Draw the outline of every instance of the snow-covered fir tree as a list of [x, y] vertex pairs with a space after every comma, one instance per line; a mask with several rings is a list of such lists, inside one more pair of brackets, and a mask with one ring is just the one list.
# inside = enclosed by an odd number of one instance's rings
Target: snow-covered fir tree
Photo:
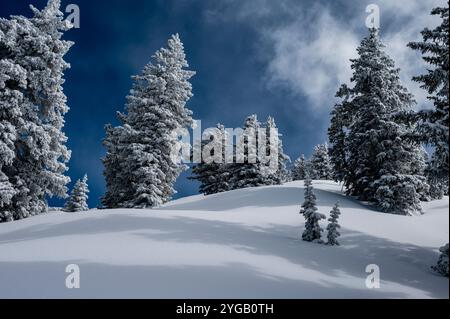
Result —
[[441, 170], [438, 162], [435, 158], [435, 154], [433, 154], [431, 158], [427, 161], [427, 165], [425, 171], [425, 175], [427, 179], [429, 186], [429, 192], [428, 190], [429, 199], [433, 200], [434, 199], [442, 199], [446, 192], [448, 180], [444, 178], [441, 174]]
[[[7, 190], [1, 195], [0, 214], [0, 221], [24, 218], [44, 212], [48, 209], [46, 198], [50, 196], [65, 197], [67, 190], [66, 184], [71, 180], [63, 174], [68, 170], [66, 164], [70, 157], [70, 152], [65, 145], [67, 139], [62, 130], [64, 123], [64, 115], [68, 110], [62, 86], [64, 82], [64, 71], [70, 66], [63, 59], [73, 43], [62, 39], [63, 33], [71, 27], [69, 22], [65, 21], [60, 6], [60, 0], [49, 0], [47, 5], [42, 11], [31, 6], [33, 17], [14, 16], [9, 19], [0, 19], [0, 62], [1, 66], [0, 93], [2, 106], [0, 106], [0, 119], [2, 127], [2, 160], [0, 160], [0, 188]], [[7, 112], [3, 103], [8, 103]]]
[[300, 213], [304, 216], [305, 220], [305, 229], [302, 235], [302, 239], [305, 241], [315, 241], [320, 242], [323, 230], [319, 224], [320, 220], [325, 219], [325, 215], [318, 212], [316, 201], [316, 196], [315, 196], [311, 178], [307, 175], [304, 184], [305, 188], [304, 201]]
[[439, 249], [441, 253], [439, 257], [438, 261], [436, 265], [431, 268], [443, 276], [449, 277], [449, 245], [447, 242], [447, 244]]
[[[24, 98], [20, 89], [26, 89], [26, 71], [11, 60], [3, 57], [3, 52], [0, 62], [0, 222], [12, 221], [14, 209], [12, 206], [14, 196], [17, 194], [14, 183], [14, 176], [11, 175], [12, 166], [16, 157], [16, 149], [15, 144], [18, 138], [18, 131], [22, 125], [21, 108]], [[3, 32], [4, 28], [0, 26], [0, 42], [6, 38]], [[0, 20], [0, 25], [4, 24], [5, 21]]]
[[[210, 134], [210, 139], [202, 142], [202, 153], [207, 152], [206, 156], [202, 156], [202, 162], [195, 165], [192, 169], [193, 176], [188, 179], [197, 180], [200, 182], [200, 187], [199, 192], [206, 195], [214, 194], [227, 191], [230, 189], [229, 182], [229, 178], [228, 165], [225, 160], [226, 153], [227, 137], [226, 131], [223, 125], [218, 124], [214, 134]], [[220, 153], [216, 154], [215, 155], [216, 151]]]
[[[449, 159], [449, 54], [449, 9], [447, 1], [447, 7], [438, 7], [433, 9], [431, 15], [441, 16], [441, 24], [432, 30], [426, 28], [421, 32], [423, 41], [409, 43], [408, 46], [421, 52], [423, 56], [423, 60], [430, 65], [425, 74], [414, 77], [413, 80], [422, 84], [422, 88], [426, 90], [430, 96], [429, 99], [434, 103], [434, 108], [430, 110], [426, 110], [419, 113], [421, 120], [419, 127], [419, 131], [423, 141], [434, 146], [434, 153], [432, 157], [432, 162], [430, 166], [431, 172], [429, 172], [430, 184], [434, 189], [431, 193], [434, 198], [441, 198], [444, 193], [448, 195]], [[443, 187], [442, 191], [437, 190], [438, 187]]]
[[153, 61], [146, 66], [141, 75], [133, 76], [134, 82], [133, 87], [127, 99], [126, 114], [119, 114], [119, 119], [123, 125], [115, 128], [108, 126], [104, 142], [107, 152], [104, 162], [107, 191], [102, 200], [103, 206], [112, 208], [116, 207], [147, 208], [156, 207], [170, 200], [175, 192], [173, 186], [180, 173], [187, 168], [181, 161], [176, 151], [180, 145], [178, 135], [182, 129], [187, 129], [193, 126], [192, 113], [185, 105], [192, 96], [192, 87], [189, 79], [196, 73], [186, 69], [188, 65], [181, 40], [177, 34], [168, 39], [167, 47], [157, 51], [153, 57]]
[[[271, 134], [279, 131], [273, 117], [268, 117], [265, 125], [266, 133], [266, 156], [277, 155], [277, 168], [274, 170], [267, 167], [268, 165], [265, 167], [268, 171], [265, 181], [266, 185], [279, 185], [283, 183], [288, 181], [289, 177], [288, 176], [287, 164], [290, 160], [290, 157], [284, 153], [283, 145], [282, 140], [282, 134], [278, 133], [278, 135], [271, 138]], [[271, 141], [274, 141], [273, 146]]]
[[230, 189], [238, 189], [250, 187], [254, 187], [266, 185], [267, 170], [263, 166], [258, 157], [259, 148], [258, 131], [261, 127], [261, 124], [258, 120], [257, 115], [251, 115], [246, 120], [243, 127], [243, 132], [242, 136], [238, 137], [240, 140], [235, 148], [234, 155], [234, 163], [229, 165], [230, 181]]
[[87, 203], [89, 190], [87, 181], [88, 181], [87, 175], [84, 175], [83, 179], [77, 181], [64, 207], [64, 211], [69, 212], [78, 212], [90, 210]]
[[322, 180], [332, 180], [332, 167], [329, 156], [328, 151], [328, 144], [321, 144], [316, 146], [315, 147], [311, 159], [312, 172], [310, 172], [312, 178]]
[[308, 172], [307, 171], [307, 160], [306, 160], [304, 155], [302, 154], [294, 163], [293, 167], [292, 168], [292, 178], [294, 181], [303, 180], [305, 179]]
[[374, 202], [382, 211], [402, 214], [407, 214], [421, 211], [420, 200], [421, 194], [425, 193], [428, 186], [424, 176], [418, 172], [423, 171], [423, 159], [420, 143], [411, 139], [416, 126], [406, 116], [415, 103], [410, 93], [401, 84], [399, 78], [399, 69], [395, 68], [394, 62], [383, 50], [384, 46], [379, 37], [377, 29], [371, 29], [369, 36], [363, 40], [358, 48], [358, 58], [351, 60], [353, 72], [352, 81], [355, 86], [351, 88], [343, 84], [337, 95], [343, 99], [344, 110], [342, 132], [345, 132], [344, 153], [346, 157], [345, 170], [342, 170], [344, 183], [349, 194], [356, 196], [362, 200]]
[[343, 103], [335, 105], [331, 113], [330, 126], [328, 130], [329, 142], [330, 140], [329, 152], [330, 162], [332, 167], [333, 179], [337, 182], [343, 182], [347, 173], [347, 156], [345, 143], [346, 137], [345, 127], [349, 127], [349, 122], [350, 114], [347, 115], [345, 105], [346, 105], [345, 96]]
[[330, 213], [330, 218], [328, 219], [329, 223], [327, 227], [327, 245], [339, 245], [337, 238], [341, 235], [339, 231], [341, 227], [338, 222], [339, 217], [341, 213], [340, 212], [339, 205], [337, 202]]

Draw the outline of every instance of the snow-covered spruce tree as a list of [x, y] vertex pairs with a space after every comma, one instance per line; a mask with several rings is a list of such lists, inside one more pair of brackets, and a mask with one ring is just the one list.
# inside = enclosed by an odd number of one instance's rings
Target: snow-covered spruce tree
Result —
[[88, 180], [87, 175], [84, 175], [83, 179], [77, 181], [71, 193], [71, 194], [66, 203], [64, 209], [65, 212], [77, 212], [90, 210], [87, 203], [89, 190], [87, 182]]
[[426, 169], [425, 170], [425, 175], [427, 179], [429, 186], [429, 190], [428, 195], [430, 200], [442, 199], [445, 194], [447, 187], [448, 180], [442, 177], [441, 173], [441, 169], [438, 168], [439, 164], [435, 158], [433, 153], [432, 158], [428, 160]]
[[345, 135], [345, 153], [347, 157], [344, 183], [349, 194], [356, 196], [360, 199], [373, 202], [383, 211], [401, 214], [406, 214], [421, 211], [420, 198], [428, 187], [424, 177], [420, 173], [419, 166], [423, 165], [423, 161], [420, 144], [410, 138], [416, 127], [404, 114], [410, 112], [414, 102], [411, 94], [401, 84], [399, 78], [399, 69], [395, 68], [394, 62], [383, 50], [384, 46], [379, 37], [377, 29], [371, 29], [369, 36], [364, 39], [358, 49], [358, 58], [352, 60], [353, 75], [351, 80], [355, 85], [351, 88], [343, 84], [337, 95], [344, 97], [346, 115], [350, 114], [352, 118], [342, 121], [348, 126], [343, 128]]
[[46, 196], [66, 197], [67, 188], [66, 184], [71, 180], [63, 174], [67, 171], [66, 165], [71, 155], [64, 143], [68, 140], [62, 131], [64, 124], [64, 115], [68, 110], [62, 86], [64, 82], [64, 72], [70, 65], [63, 60], [72, 43], [62, 40], [63, 32], [70, 29], [70, 23], [64, 20], [63, 14], [60, 10], [60, 0], [49, 0], [47, 5], [42, 11], [30, 6], [34, 14], [32, 18], [13, 16], [8, 20], [2, 19], [0, 23], [1, 34], [0, 45], [0, 57], [2, 65], [2, 76], [10, 77], [1, 88], [2, 102], [6, 102], [9, 98], [13, 104], [18, 103], [8, 112], [1, 115], [9, 117], [8, 122], [13, 125], [7, 128], [10, 136], [14, 138], [14, 157], [11, 162], [11, 152], [5, 168], [5, 161], [2, 161], [2, 173], [0, 177], [4, 186], [7, 179], [10, 189], [14, 187], [14, 196], [6, 199], [7, 204], [0, 208], [14, 219], [20, 219], [46, 211], [47, 207]]
[[107, 149], [107, 154], [103, 161], [105, 166], [104, 174], [107, 182], [107, 191], [102, 200], [103, 206], [111, 208], [121, 207], [136, 208], [149, 208], [156, 207], [170, 200], [175, 192], [173, 186], [180, 173], [186, 169], [186, 165], [179, 162], [178, 154], [173, 154], [179, 147], [178, 135], [182, 129], [187, 129], [193, 125], [192, 113], [186, 106], [187, 101], [192, 97], [192, 87], [189, 79], [196, 73], [186, 69], [188, 65], [185, 55], [183, 45], [178, 35], [173, 35], [168, 41], [167, 48], [163, 48], [157, 51], [153, 57], [153, 61], [146, 66], [141, 75], [133, 76], [134, 84], [127, 99], [126, 114], [119, 114], [119, 119], [123, 124], [115, 129], [108, 125], [104, 144]]
[[[224, 126], [218, 123], [215, 134], [211, 134], [210, 139], [202, 142], [202, 153], [207, 152], [210, 154], [204, 154], [207, 156], [202, 156], [202, 162], [195, 165], [192, 169], [193, 176], [188, 179], [197, 180], [200, 182], [200, 187], [199, 192], [203, 194], [208, 195], [224, 192], [229, 190], [229, 184], [228, 182], [229, 178], [228, 165], [225, 161], [225, 152], [227, 135]], [[220, 150], [220, 154], [215, 154], [215, 150]]]
[[[447, 7], [438, 7], [432, 10], [431, 14], [440, 16], [442, 20], [441, 24], [432, 30], [425, 28], [421, 33], [424, 41], [408, 43], [409, 47], [422, 53], [424, 61], [430, 65], [426, 74], [414, 77], [413, 80], [422, 84], [422, 88], [426, 90], [430, 95], [429, 99], [434, 103], [434, 109], [423, 111], [419, 113], [421, 120], [419, 127], [419, 131], [423, 141], [434, 146], [434, 153], [430, 167], [434, 171], [429, 173], [430, 183], [435, 190], [431, 193], [438, 198], [442, 198], [441, 194], [448, 194], [449, 162], [449, 55], [449, 8], [447, 3]], [[443, 187], [443, 191], [436, 190], [437, 187]]]
[[349, 127], [349, 121], [350, 115], [346, 113], [346, 105], [345, 96], [341, 96], [338, 92], [337, 97], [345, 98], [344, 99], [343, 103], [337, 104], [334, 107], [331, 113], [331, 117], [330, 126], [328, 130], [328, 134], [330, 143], [329, 152], [330, 162], [332, 167], [333, 179], [337, 182], [343, 182], [347, 173], [347, 157], [345, 144], [346, 136], [345, 127]]
[[23, 95], [21, 91], [26, 88], [26, 71], [7, 57], [7, 51], [2, 51], [1, 47], [5, 47], [3, 41], [6, 40], [6, 36], [3, 32], [5, 24], [10, 21], [0, 20], [0, 222], [13, 221], [13, 199], [17, 192], [14, 183], [14, 177], [11, 173], [12, 169], [12, 165], [16, 156], [16, 152], [15, 143], [18, 138], [18, 129], [22, 126], [21, 113], [21, 107], [23, 103]]
[[[277, 131], [278, 131], [275, 121], [273, 117], [268, 117], [265, 127], [266, 129], [266, 156], [270, 156], [272, 154], [277, 154], [277, 169], [273, 170], [268, 167], [267, 166], [268, 172], [266, 175], [265, 182], [266, 185], [279, 185], [283, 183], [288, 181], [288, 172], [286, 167], [286, 163], [290, 161], [290, 157], [284, 153], [283, 145], [282, 140], [282, 134], [278, 133], [278, 136], [271, 138], [271, 133]], [[273, 140], [274, 144], [272, 146], [271, 140]]]
[[337, 239], [341, 234], [340, 235], [339, 229], [341, 228], [338, 222], [339, 217], [340, 213], [339, 205], [337, 202], [330, 213], [330, 218], [328, 219], [329, 223], [327, 227], [327, 245], [339, 245], [339, 243]]
[[449, 277], [449, 244], [447, 243], [446, 245], [440, 248], [441, 256], [440, 254], [439, 259], [436, 266], [433, 266], [432, 269], [436, 271], [438, 273], [444, 276]]
[[294, 181], [303, 180], [306, 178], [307, 172], [307, 160], [306, 160], [304, 155], [302, 154], [294, 163], [292, 170], [292, 178]]
[[[243, 127], [244, 131], [238, 143], [242, 147], [235, 146], [235, 162], [229, 165], [228, 167], [230, 175], [230, 189], [238, 189], [250, 187], [254, 187], [266, 185], [267, 172], [261, 163], [258, 158], [259, 143], [258, 138], [258, 130], [261, 126], [261, 124], [258, 120], [256, 115], [251, 115], [246, 120]], [[238, 159], [242, 156], [242, 160]]]
[[319, 223], [321, 219], [326, 219], [325, 215], [318, 212], [316, 202], [316, 196], [315, 196], [311, 178], [307, 175], [304, 183], [305, 187], [304, 202], [301, 209], [300, 213], [305, 217], [305, 229], [302, 235], [302, 239], [305, 241], [315, 241], [320, 242], [323, 230], [320, 226]]
[[332, 179], [332, 168], [328, 152], [328, 148], [327, 144], [321, 144], [316, 146], [315, 147], [311, 159], [311, 163], [314, 174], [313, 178], [323, 180], [328, 180]]

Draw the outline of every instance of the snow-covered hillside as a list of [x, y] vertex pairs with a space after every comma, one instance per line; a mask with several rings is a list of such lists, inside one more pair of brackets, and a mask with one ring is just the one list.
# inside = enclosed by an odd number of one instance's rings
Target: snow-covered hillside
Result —
[[[303, 217], [298, 214], [303, 198], [303, 182], [293, 182], [286, 185], [239, 190], [207, 197], [195, 196], [174, 201], [157, 210], [112, 210], [72, 213], [53, 212], [24, 220], [0, 225], [0, 298], [21, 297], [60, 297], [67, 298], [90, 297], [179, 298], [417, 298], [449, 298], [448, 279], [434, 274], [429, 268], [438, 260], [438, 248], [448, 241], [449, 233], [448, 196], [443, 200], [423, 204], [426, 214], [422, 216], [408, 217], [380, 213], [342, 195], [339, 186], [332, 182], [314, 181], [320, 213], [328, 214], [336, 201], [340, 200], [342, 233], [341, 246], [330, 247], [299, 240], [304, 226]], [[65, 285], [67, 264], [76, 264], [80, 266], [81, 289], [67, 289]], [[366, 267], [369, 263], [380, 266], [381, 289], [366, 289]]]

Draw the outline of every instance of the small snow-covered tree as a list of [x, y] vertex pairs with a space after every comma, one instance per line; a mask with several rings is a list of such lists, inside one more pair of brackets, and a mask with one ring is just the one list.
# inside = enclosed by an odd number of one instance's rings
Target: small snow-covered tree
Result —
[[439, 259], [436, 266], [433, 266], [432, 269], [444, 276], [449, 277], [449, 244], [447, 243], [446, 245], [440, 248], [441, 255], [440, 253]]
[[300, 213], [304, 216], [305, 220], [305, 229], [302, 235], [302, 239], [305, 241], [315, 241], [320, 242], [323, 230], [319, 224], [320, 220], [326, 218], [324, 214], [319, 213], [317, 208], [316, 201], [316, 196], [315, 196], [311, 178], [307, 176], [304, 182], [305, 189], [304, 200]]
[[87, 203], [89, 190], [87, 183], [88, 179], [86, 174], [81, 181], [80, 178], [76, 183], [64, 207], [64, 211], [69, 212], [77, 212], [90, 210]]
[[338, 222], [339, 217], [340, 213], [339, 205], [337, 202], [330, 213], [330, 218], [328, 219], [329, 223], [327, 227], [327, 245], [339, 245], [339, 243], [337, 239], [341, 234], [340, 235], [339, 229], [341, 228]]
[[328, 148], [327, 144], [322, 144], [315, 146], [311, 159], [311, 163], [313, 174], [312, 178], [317, 179], [324, 180], [328, 180], [332, 179], [332, 168], [328, 152]]
[[[273, 117], [268, 117], [265, 127], [266, 131], [266, 156], [277, 155], [277, 168], [274, 170], [267, 167], [268, 171], [265, 181], [265, 185], [279, 185], [288, 181], [288, 172], [286, 167], [286, 163], [290, 161], [290, 157], [284, 153], [283, 145], [282, 140], [282, 134], [278, 133], [278, 136], [271, 137], [271, 134], [278, 130], [275, 121]], [[272, 146], [272, 141], [275, 143]]]
[[133, 76], [134, 84], [127, 99], [126, 114], [119, 114], [119, 119], [123, 125], [116, 127], [106, 126], [107, 131], [104, 145], [107, 149], [107, 154], [103, 161], [105, 168], [104, 173], [107, 184], [107, 190], [102, 202], [105, 207], [114, 208], [118, 207], [141, 208], [149, 208], [156, 207], [170, 200], [175, 192], [174, 184], [180, 173], [188, 167], [181, 163], [181, 159], [177, 151], [180, 145], [179, 134], [193, 125], [192, 112], [185, 106], [192, 95], [192, 87], [189, 80], [196, 73], [186, 69], [188, 65], [181, 40], [177, 34], [168, 39], [167, 47], [157, 51], [153, 57], [153, 61], [146, 66], [141, 75]]
[[[243, 134], [238, 138], [241, 140], [237, 142], [242, 146], [240, 147], [235, 146], [235, 163], [229, 165], [230, 181], [230, 185], [231, 189], [237, 189], [262, 186], [266, 185], [267, 170], [265, 170], [258, 157], [259, 148], [258, 131], [261, 127], [261, 124], [258, 120], [257, 115], [251, 115], [246, 120], [243, 127]], [[238, 160], [240, 156], [243, 160]]]
[[[199, 192], [203, 194], [208, 195], [224, 192], [229, 190], [229, 178], [228, 165], [225, 161], [225, 155], [227, 139], [227, 135], [224, 126], [218, 123], [216, 130], [210, 135], [210, 139], [202, 142], [202, 156], [202, 162], [195, 165], [192, 169], [193, 176], [188, 179], [197, 180], [200, 182], [200, 187]], [[220, 154], [215, 154], [216, 150], [220, 150]], [[210, 154], [203, 154], [203, 152], [207, 152]]]
[[[411, 48], [420, 51], [423, 56], [423, 60], [431, 66], [425, 74], [414, 77], [413, 80], [422, 84], [422, 88], [426, 90], [430, 95], [429, 99], [434, 103], [434, 109], [429, 110], [425, 110], [419, 113], [421, 122], [418, 128], [423, 141], [434, 146], [434, 153], [430, 167], [431, 185], [434, 189], [433, 194], [436, 198], [440, 198], [442, 194], [448, 194], [449, 160], [449, 53], [449, 8], [447, 3], [447, 7], [440, 7], [434, 8], [431, 12], [432, 15], [440, 16], [442, 23], [432, 30], [426, 28], [421, 32], [423, 41], [419, 42], [412, 42], [407, 45]], [[438, 187], [443, 187], [442, 191], [437, 190]]]
[[306, 159], [304, 155], [302, 154], [294, 163], [292, 170], [292, 177], [294, 181], [303, 180], [305, 179], [307, 174], [308, 174], [307, 168], [308, 164]]

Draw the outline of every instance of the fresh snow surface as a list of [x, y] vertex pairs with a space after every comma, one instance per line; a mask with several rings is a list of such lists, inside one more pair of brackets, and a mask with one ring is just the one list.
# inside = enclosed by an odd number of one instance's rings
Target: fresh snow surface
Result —
[[[438, 259], [438, 248], [449, 241], [449, 198], [423, 204], [425, 215], [408, 217], [381, 213], [341, 194], [340, 185], [325, 181], [314, 181], [319, 212], [328, 215], [336, 201], [340, 202], [341, 246], [327, 246], [298, 240], [304, 228], [304, 218], [298, 214], [303, 198], [303, 182], [293, 182], [285, 185], [239, 190], [205, 197], [200, 195], [177, 200], [155, 210], [93, 210], [81, 213], [53, 212], [23, 220], [0, 225], [0, 298], [268, 298], [449, 298], [448, 278], [435, 275], [430, 268]], [[80, 266], [80, 289], [66, 289], [66, 267], [69, 263]], [[365, 267], [370, 264], [379, 265], [381, 281], [379, 289], [367, 289]], [[326, 229], [326, 222], [322, 221], [322, 228]]]

